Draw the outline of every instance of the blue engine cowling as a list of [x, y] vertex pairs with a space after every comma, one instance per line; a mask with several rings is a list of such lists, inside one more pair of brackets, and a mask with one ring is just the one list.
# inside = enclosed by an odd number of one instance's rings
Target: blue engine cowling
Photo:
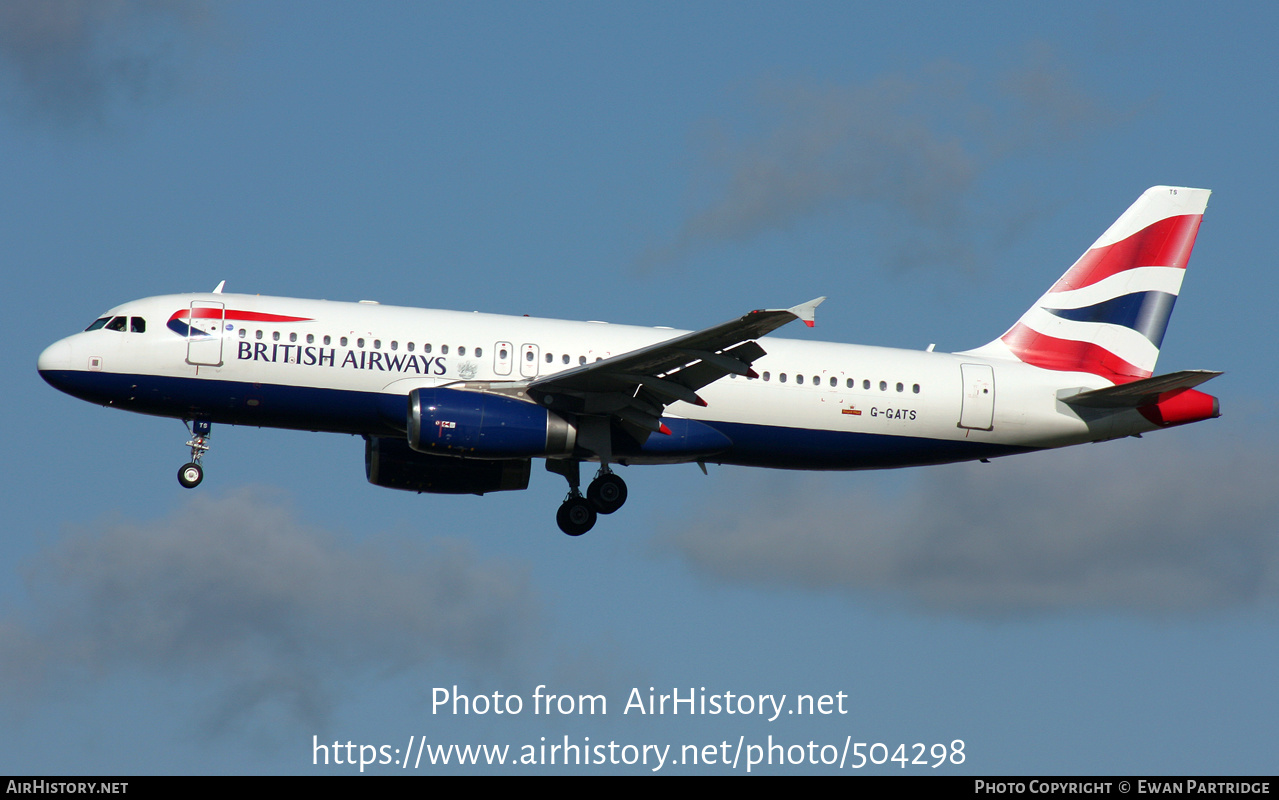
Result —
[[576, 440], [576, 426], [540, 405], [497, 394], [444, 388], [419, 388], [409, 394], [407, 442], [417, 452], [481, 459], [502, 459], [572, 455]]

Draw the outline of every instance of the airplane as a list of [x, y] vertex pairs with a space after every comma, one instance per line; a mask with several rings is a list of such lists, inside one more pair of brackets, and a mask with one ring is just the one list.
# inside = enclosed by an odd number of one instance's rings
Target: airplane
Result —
[[[84, 330], [50, 345], [38, 358], [38, 373], [53, 387], [86, 401], [145, 414], [182, 419], [190, 434], [190, 459], [177, 473], [182, 487], [201, 484], [213, 423], [357, 434], [364, 438], [366, 478], [374, 485], [423, 493], [483, 493], [527, 489], [534, 457], [568, 481], [569, 492], [556, 513], [560, 530], [577, 537], [626, 503], [627, 487], [614, 465], [711, 463], [802, 470], [862, 470], [978, 460], [1131, 436], [1220, 416], [1218, 399], [1193, 388], [1222, 373], [1195, 369], [1154, 376], [1154, 367], [1210, 193], [1204, 189], [1158, 186], [1148, 189], [1003, 335], [976, 349], [949, 353], [775, 338], [766, 335], [796, 319], [811, 327], [820, 298], [786, 309], [757, 310], [700, 331], [386, 306], [373, 301], [341, 302], [224, 293], [225, 280], [211, 292], [150, 297], [111, 308]], [[581, 492], [581, 463], [599, 463], [595, 479]]]

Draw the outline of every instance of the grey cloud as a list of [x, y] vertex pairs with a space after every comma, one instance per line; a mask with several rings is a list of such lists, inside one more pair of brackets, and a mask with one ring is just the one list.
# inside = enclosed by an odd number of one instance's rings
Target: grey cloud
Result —
[[481, 559], [463, 543], [441, 538], [420, 542], [382, 534], [364, 544], [303, 524], [280, 498], [245, 490], [222, 498], [196, 498], [164, 520], [107, 522], [90, 531], [73, 532], [39, 557], [27, 572], [32, 598], [27, 608], [0, 620], [0, 676], [7, 687], [23, 686], [32, 692], [53, 691], [96, 675], [144, 670], [171, 680], [206, 679], [218, 695], [208, 721], [215, 728], [239, 722], [270, 706], [314, 727], [324, 721], [339, 682], [373, 674], [384, 676], [443, 662], [498, 672], [514, 664], [527, 645], [528, 631], [536, 629], [538, 602], [523, 567]]
[[893, 268], [928, 266], [972, 268], [981, 255], [1028, 223], [1027, 204], [983, 196], [982, 178], [1011, 157], [1087, 134], [1119, 116], [1077, 86], [1073, 76], [1044, 47], [1031, 51], [1026, 62], [1004, 75], [982, 78], [955, 64], [937, 64], [916, 74], [887, 75], [861, 84], [826, 86], [770, 84], [761, 91], [758, 100], [736, 120], [721, 122], [719, 136], [706, 148], [705, 159], [713, 187], [710, 200], [689, 216], [670, 240], [646, 252], [639, 261], [644, 270], [683, 258], [698, 248], [718, 242], [744, 241], [769, 231], [786, 229], [804, 220], [831, 215], [889, 241], [885, 257]]
[[142, 104], [166, 97], [173, 89], [189, 47], [209, 18], [206, 4], [193, 0], [8, 0], [0, 5], [0, 66], [9, 74], [17, 105], [37, 118], [68, 125], [104, 121], [113, 106], [120, 103]]
[[790, 586], [901, 598], [915, 606], [981, 616], [1076, 610], [1113, 610], [1158, 615], [1245, 606], [1274, 600], [1279, 591], [1279, 499], [1273, 487], [1279, 466], [1271, 447], [1205, 452], [1147, 440], [1140, 443], [1110, 443], [973, 464], [928, 468], [900, 475], [904, 486], [889, 494], [856, 487], [867, 480], [859, 475], [791, 476], [750, 486], [741, 494], [754, 499], [743, 506], [718, 498], [686, 528], [661, 543], [705, 574], [738, 583]]

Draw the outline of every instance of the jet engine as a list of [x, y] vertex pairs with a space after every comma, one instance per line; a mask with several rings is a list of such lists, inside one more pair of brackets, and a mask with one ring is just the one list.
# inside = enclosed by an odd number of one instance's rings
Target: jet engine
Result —
[[523, 490], [529, 485], [530, 459], [473, 460], [425, 454], [413, 451], [404, 440], [396, 438], [367, 437], [365, 455], [366, 475], [370, 483], [379, 486], [417, 492], [482, 495], [488, 492]]
[[504, 459], [572, 455], [577, 436], [576, 427], [558, 414], [534, 403], [492, 393], [442, 388], [419, 388], [409, 394], [407, 443], [412, 449], [421, 453], [479, 459]]

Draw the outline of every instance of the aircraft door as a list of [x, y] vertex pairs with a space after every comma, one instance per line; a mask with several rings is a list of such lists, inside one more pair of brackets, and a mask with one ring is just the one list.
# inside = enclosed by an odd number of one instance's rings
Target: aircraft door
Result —
[[993, 366], [984, 364], [961, 364], [963, 390], [962, 405], [958, 427], [980, 430], [993, 430], [993, 413], [995, 400]]
[[510, 342], [497, 342], [494, 346], [494, 370], [497, 375], [508, 376], [511, 374], [513, 358], [513, 348]]
[[520, 372], [523, 377], [528, 378], [533, 378], [537, 376], [539, 367], [539, 345], [526, 343], [522, 345], [520, 355]]
[[223, 303], [204, 301], [193, 301], [190, 306], [187, 336], [187, 363], [193, 365], [222, 366], [223, 335], [225, 308]]

